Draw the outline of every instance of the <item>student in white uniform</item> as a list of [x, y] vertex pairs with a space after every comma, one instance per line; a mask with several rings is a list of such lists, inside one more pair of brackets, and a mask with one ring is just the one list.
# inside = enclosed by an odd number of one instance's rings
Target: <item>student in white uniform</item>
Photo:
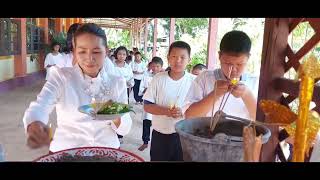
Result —
[[53, 42], [51, 46], [52, 46], [52, 52], [48, 54], [47, 54], [45, 59], [44, 66], [46, 69], [46, 80], [48, 80], [50, 72], [50, 68], [53, 66], [57, 66], [57, 67], [61, 68], [65, 66], [65, 62], [61, 53], [59, 52], [60, 48], [60, 44], [57, 42]]
[[[106, 38], [105, 33], [98, 25], [91, 23], [81, 25], [75, 34], [75, 50], [74, 54], [77, 60], [77, 64], [71, 68], [59, 68], [53, 67], [52, 73], [39, 94], [36, 101], [33, 101], [25, 112], [23, 119], [24, 126], [27, 134], [27, 144], [32, 148], [38, 148], [50, 144], [49, 151], [54, 152], [71, 148], [91, 146], [91, 147], [98, 146], [116, 148], [120, 148], [120, 143], [117, 137], [117, 134], [125, 135], [129, 132], [132, 122], [130, 115], [128, 114], [116, 119], [111, 119], [108, 121], [96, 121], [90, 116], [82, 113], [78, 111], [78, 107], [84, 105], [97, 101], [105, 101], [110, 100], [123, 103], [127, 103], [126, 89], [126, 82], [124, 78], [116, 76], [112, 76], [105, 73], [103, 63], [106, 57]], [[49, 115], [56, 106], [57, 116], [57, 128], [53, 137], [52, 141], [50, 141], [48, 123]]]
[[175, 130], [175, 124], [179, 121], [183, 119], [182, 108], [189, 88], [194, 80], [195, 76], [185, 71], [185, 69], [190, 60], [190, 55], [191, 49], [189, 45], [182, 41], [176, 41], [170, 45], [168, 56], [167, 56], [171, 69], [171, 71], [161, 72], [154, 76], [146, 92], [143, 97], [144, 101], [144, 110], [149, 113], [153, 114], [152, 119], [153, 133], [152, 131], [151, 148], [150, 153], [151, 157], [151, 161], [182, 161], [183, 159], [182, 150], [179, 137]]
[[127, 86], [127, 90], [128, 102], [129, 104], [129, 96], [131, 89], [134, 85], [133, 71], [132, 70], [131, 66], [126, 63], [125, 61], [128, 55], [128, 51], [125, 46], [121, 46], [117, 48], [115, 52], [115, 58], [114, 69], [116, 74], [125, 78], [126, 80]]
[[[129, 103], [129, 97], [131, 90], [134, 85], [133, 73], [130, 65], [128, 65], [125, 61], [128, 55], [128, 51], [126, 47], [122, 46], [121, 46], [117, 48], [115, 52], [115, 57], [116, 57], [114, 65], [114, 70], [115, 74], [122, 77], [126, 79], [127, 89], [128, 105]], [[123, 143], [123, 139], [122, 141], [123, 136], [122, 135], [118, 135], [118, 137], [121, 143]]]
[[[139, 91], [139, 95], [142, 96], [144, 95], [146, 91], [149, 86], [154, 75], [158, 74], [161, 70], [163, 65], [163, 62], [161, 58], [159, 57], [153, 57], [151, 62], [150, 62], [148, 67], [150, 67], [151, 72], [147, 71], [145, 73], [141, 81]], [[143, 126], [142, 139], [143, 143], [138, 149], [138, 150], [142, 151], [148, 147], [148, 143], [150, 140], [150, 128], [152, 124], [151, 122], [152, 118], [152, 114], [143, 111], [142, 119], [143, 121]]]
[[135, 55], [135, 60], [131, 63], [131, 67], [133, 71], [134, 83], [133, 90], [134, 94], [134, 98], [136, 102], [136, 104], [143, 104], [142, 96], [139, 96], [139, 89], [141, 81], [143, 77], [144, 72], [147, 71], [147, 67], [145, 63], [141, 60], [142, 57], [140, 52], [136, 52]]
[[134, 56], [128, 55], [125, 61], [127, 64], [131, 66], [133, 59]]
[[130, 61], [131, 59], [130, 63], [135, 60], [135, 55], [134, 57], [135, 52], [133, 51], [129, 51], [129, 55], [128, 58], [130, 56], [131, 58]]
[[[214, 113], [218, 110], [222, 99], [223, 95], [230, 91], [231, 86], [230, 79], [233, 78], [240, 78], [240, 82], [235, 86], [234, 85], [230, 96], [223, 110], [227, 114], [248, 119], [255, 120], [257, 101], [256, 99], [258, 91], [257, 92], [258, 86], [257, 79], [252, 78], [244, 73], [250, 55], [251, 43], [250, 38], [243, 31], [232, 31], [225, 34], [222, 39], [220, 45], [219, 59], [221, 63], [221, 68], [213, 70], [209, 70], [204, 72], [197, 77], [193, 83], [188, 93], [186, 100], [186, 105], [183, 109], [185, 112], [185, 118], [211, 116], [212, 108], [214, 103]], [[215, 90], [214, 85], [217, 80], [217, 87]]]

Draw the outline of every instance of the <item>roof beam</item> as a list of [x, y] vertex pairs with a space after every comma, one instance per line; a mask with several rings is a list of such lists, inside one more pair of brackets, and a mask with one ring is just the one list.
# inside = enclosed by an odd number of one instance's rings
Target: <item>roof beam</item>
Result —
[[113, 19], [122, 23], [124, 23], [128, 25], [131, 25], [131, 23], [127, 23], [129, 22], [122, 20], [124, 19], [117, 18], [113, 18]]

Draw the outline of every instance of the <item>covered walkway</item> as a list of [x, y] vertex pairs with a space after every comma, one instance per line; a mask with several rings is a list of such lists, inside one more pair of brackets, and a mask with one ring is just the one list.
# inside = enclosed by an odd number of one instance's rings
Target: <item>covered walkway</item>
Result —
[[[72, 23], [79, 22], [94, 22], [108, 28], [129, 28], [131, 32], [132, 41], [132, 47], [146, 47], [146, 43], [148, 28], [147, 24], [153, 21], [155, 29], [153, 33], [154, 37], [153, 48], [153, 57], [157, 54], [156, 50], [157, 34], [157, 18], [0, 18], [0, 84], [0, 97], [1, 101], [0, 110], [1, 115], [0, 128], [0, 142], [5, 144], [8, 157], [7, 160], [31, 160], [47, 150], [29, 151], [25, 145], [25, 135], [23, 134], [22, 119], [23, 113], [30, 101], [34, 99], [41, 87], [43, 79], [37, 78], [43, 74], [43, 69], [44, 53], [41, 44], [48, 43], [51, 32], [66, 32], [68, 28]], [[298, 97], [299, 89], [299, 83], [291, 79], [285, 78], [285, 73], [291, 69], [298, 70], [301, 60], [320, 42], [320, 18], [266, 18], [265, 22], [264, 37], [261, 62], [259, 92], [258, 101], [262, 99], [274, 100], [288, 106], [293, 101]], [[288, 43], [288, 38], [295, 28], [301, 23], [309, 23], [315, 34], [300, 48], [294, 52]], [[208, 46], [207, 64], [210, 70], [216, 66], [216, 39], [218, 18], [209, 18], [208, 37]], [[145, 158], [148, 157], [148, 153], [141, 155], [137, 150], [137, 144], [140, 144], [141, 129], [140, 113], [134, 118], [135, 126], [125, 140], [129, 144], [124, 144], [124, 148], [129, 149]], [[266, 145], [264, 145], [261, 155], [261, 161], [274, 161], [274, 149], [278, 142], [277, 135], [280, 127], [275, 126], [271, 126], [272, 137]], [[317, 104], [314, 110], [320, 112], [320, 86], [315, 86], [312, 100]], [[175, 18], [170, 18], [170, 43], [174, 41], [174, 36]], [[258, 107], [257, 114], [257, 120], [264, 121], [265, 117]], [[34, 53], [39, 56], [38, 61], [31, 58]], [[22, 87], [30, 84], [30, 80], [35, 80], [33, 85], [28, 87]], [[29, 77], [29, 81], [24, 80]]]

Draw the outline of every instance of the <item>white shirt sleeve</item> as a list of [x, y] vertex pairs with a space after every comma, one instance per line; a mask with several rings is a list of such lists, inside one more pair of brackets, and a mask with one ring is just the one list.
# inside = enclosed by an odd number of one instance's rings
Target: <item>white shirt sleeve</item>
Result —
[[158, 80], [157, 79], [159, 78], [155, 78], [156, 76], [151, 80], [151, 82], [145, 93], [143, 97], [143, 99], [152, 103], [156, 103], [156, 99], [157, 91], [156, 87], [157, 87], [156, 85]]
[[104, 68], [107, 73], [107, 74], [116, 75], [117, 76], [116, 72], [115, 74], [115, 69], [114, 65], [111, 60], [111, 58], [110, 60], [107, 56], [104, 63]]
[[[130, 130], [132, 125], [132, 120], [129, 113], [127, 113], [121, 117], [121, 122], [119, 126], [120, 127], [116, 127], [112, 120], [111, 122], [111, 126], [114, 131], [118, 134], [123, 136], [129, 133]], [[123, 103], [127, 104], [128, 102], [127, 91], [125, 79], [121, 77], [121, 79], [118, 84], [117, 89], [119, 92], [119, 97], [117, 101], [121, 103]]]
[[134, 84], [133, 72], [131, 66], [128, 66], [129, 71], [128, 69], [129, 73], [129, 82], [131, 87], [133, 87], [135, 83]]
[[144, 75], [140, 83], [138, 95], [141, 96], [143, 96], [143, 92], [145, 89], [145, 85], [143, 84], [147, 83], [144, 81], [146, 81], [146, 77]]
[[52, 65], [52, 61], [51, 54], [50, 52], [49, 54], [47, 54], [44, 62], [44, 66], [46, 69], [48, 65]]
[[143, 72], [146, 72], [148, 68], [147, 65], [147, 63], [142, 63], [144, 64], [143, 68]]
[[30, 105], [24, 114], [23, 120], [25, 131], [26, 131], [29, 124], [35, 121], [40, 121], [46, 124], [48, 123], [49, 115], [50, 114], [57, 103], [58, 100], [61, 95], [62, 91], [63, 83], [61, 76], [62, 73], [59, 68], [55, 67], [52, 67], [50, 71], [50, 75], [48, 80], [43, 87], [41, 91], [38, 95], [36, 101], [31, 102]]
[[184, 106], [182, 108], [182, 113], [184, 114], [185, 112], [190, 106], [192, 104], [199, 101], [204, 98], [204, 87], [202, 82], [202, 78], [205, 78], [204, 74], [200, 75], [199, 75], [192, 83], [187, 94], [185, 99]]

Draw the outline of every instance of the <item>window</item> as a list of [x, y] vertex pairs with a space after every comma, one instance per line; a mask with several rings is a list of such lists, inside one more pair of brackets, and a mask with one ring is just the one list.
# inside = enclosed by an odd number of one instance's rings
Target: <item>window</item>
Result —
[[20, 39], [20, 22], [17, 20], [12, 19], [8, 18], [0, 18], [0, 55], [2, 56], [19, 54], [21, 49], [19, 41]]
[[42, 46], [43, 32], [42, 28], [41, 28], [36, 25], [36, 18], [27, 18], [27, 25], [26, 23], [27, 29], [27, 53], [29, 54], [38, 53]]

